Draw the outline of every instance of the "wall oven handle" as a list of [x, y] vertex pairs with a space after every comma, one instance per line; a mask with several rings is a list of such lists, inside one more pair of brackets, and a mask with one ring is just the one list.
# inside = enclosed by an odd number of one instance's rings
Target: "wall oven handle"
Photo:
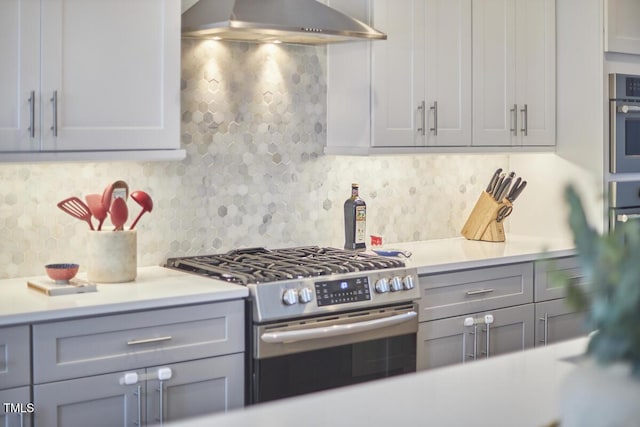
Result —
[[410, 311], [408, 312], [384, 318], [371, 320], [355, 323], [292, 331], [268, 332], [261, 335], [261, 340], [268, 343], [283, 343], [301, 341], [348, 335], [368, 331], [398, 324], [417, 318], [417, 311]]
[[640, 112], [640, 106], [628, 105], [622, 105], [617, 107], [617, 112], [625, 114], [632, 112]]
[[623, 222], [624, 223], [628, 221], [629, 220], [633, 220], [640, 219], [640, 214], [619, 214], [616, 216], [616, 220], [619, 222]]

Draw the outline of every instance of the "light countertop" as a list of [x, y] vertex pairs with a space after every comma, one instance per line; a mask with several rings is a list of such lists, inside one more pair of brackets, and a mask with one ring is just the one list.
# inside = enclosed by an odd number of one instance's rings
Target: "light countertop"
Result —
[[[0, 279], [0, 326], [46, 321], [80, 316], [95, 315], [126, 311], [158, 308], [178, 305], [203, 303], [248, 297], [248, 291], [245, 287], [157, 266], [139, 268], [136, 280], [128, 283], [112, 284], [98, 284], [98, 292], [53, 296], [47, 296], [25, 286], [29, 278]], [[561, 257], [575, 254], [572, 243], [526, 236], [508, 235], [505, 243], [470, 241], [461, 237], [386, 245], [389, 249], [393, 248], [412, 251], [412, 256], [405, 260], [407, 266], [417, 268], [419, 274], [424, 274], [519, 262], [534, 261], [543, 257]], [[47, 279], [43, 273], [38, 279]]]
[[560, 394], [563, 382], [576, 365], [566, 360], [584, 354], [587, 342], [586, 337], [525, 351], [498, 356], [486, 360], [395, 377], [258, 405], [225, 413], [170, 424], [176, 427], [214, 426], [219, 427], [255, 426], [266, 427], [320, 427], [331, 426], [368, 427], [409, 426], [413, 425], [447, 427], [471, 426], [512, 427], [545, 427], [559, 417]]
[[[249, 295], [246, 287], [161, 267], [141, 267], [138, 271], [135, 281], [126, 283], [98, 284], [96, 292], [65, 295], [49, 296], [27, 287], [28, 278], [5, 279], [0, 281], [0, 326], [54, 320], [80, 316], [97, 315], [124, 311], [150, 309], [187, 304], [194, 304], [244, 298]], [[45, 275], [33, 278], [47, 279]]]
[[402, 243], [392, 243], [384, 245], [384, 249], [398, 249], [412, 252], [411, 258], [404, 259], [407, 266], [417, 268], [419, 274], [424, 274], [473, 268], [510, 263], [534, 261], [542, 258], [571, 256], [576, 254], [573, 242], [565, 240], [556, 240], [530, 236], [506, 235], [506, 242], [489, 242], [468, 240], [463, 237]]

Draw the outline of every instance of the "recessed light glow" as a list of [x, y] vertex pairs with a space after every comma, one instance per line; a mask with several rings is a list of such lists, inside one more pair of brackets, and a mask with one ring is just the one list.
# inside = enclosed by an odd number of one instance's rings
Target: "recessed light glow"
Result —
[[219, 36], [215, 36], [211, 39], [214, 40], [218, 41], [223, 39]]

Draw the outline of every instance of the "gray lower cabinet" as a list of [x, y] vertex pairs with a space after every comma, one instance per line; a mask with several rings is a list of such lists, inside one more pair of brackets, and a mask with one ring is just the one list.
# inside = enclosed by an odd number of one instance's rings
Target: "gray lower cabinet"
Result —
[[101, 426], [105, 427], [151, 425], [237, 408], [243, 406], [243, 354], [229, 355], [138, 370], [86, 377], [34, 386], [34, 399], [37, 404], [37, 410], [35, 426]]
[[536, 346], [541, 346], [577, 337], [586, 335], [588, 331], [585, 324], [585, 312], [577, 312], [573, 309], [567, 306], [565, 298], [556, 300], [541, 302], [535, 304], [536, 336], [535, 343]]
[[534, 346], [534, 326], [533, 322], [534, 310], [533, 304], [518, 306], [425, 322], [420, 323], [417, 338], [417, 370], [424, 370], [459, 363], [464, 363], [514, 351], [520, 351]]
[[422, 370], [475, 360], [585, 335], [584, 313], [577, 313], [565, 305], [565, 289], [554, 286], [551, 276], [557, 272], [563, 273], [580, 285], [584, 285], [577, 257], [571, 256], [531, 262], [524, 262], [472, 269], [423, 275], [419, 277], [421, 291], [417, 357], [417, 369]]
[[34, 423], [35, 427], [78, 426], [128, 426], [153, 425], [240, 407], [244, 404], [244, 306], [242, 300], [178, 307], [37, 324], [33, 326], [33, 398], [35, 405]]
[[0, 427], [21, 427], [30, 426], [34, 408], [31, 403], [30, 386], [23, 386], [10, 389], [0, 390], [0, 402], [4, 406], [0, 412]]

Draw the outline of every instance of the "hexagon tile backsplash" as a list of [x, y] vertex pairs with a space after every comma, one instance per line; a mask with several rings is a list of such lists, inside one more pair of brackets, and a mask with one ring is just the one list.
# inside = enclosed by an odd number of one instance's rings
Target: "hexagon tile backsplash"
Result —
[[[108, 183], [124, 178], [133, 189], [145, 190], [154, 197], [154, 210], [142, 217], [138, 225], [138, 266], [161, 265], [167, 257], [221, 252], [240, 247], [265, 246], [270, 248], [313, 244], [341, 246], [343, 242], [343, 202], [350, 194], [350, 183], [358, 182], [368, 207], [367, 233], [383, 234], [386, 242], [393, 242], [458, 236], [466, 217], [496, 166], [506, 166], [507, 155], [419, 155], [360, 157], [323, 155], [326, 138], [326, 48], [320, 47], [286, 46], [183, 40], [182, 48], [182, 143], [188, 158], [180, 162], [132, 163], [1, 164], [0, 170], [0, 278], [45, 274], [43, 265], [50, 262], [78, 262], [85, 269], [87, 224], [58, 210], [56, 203], [69, 196], [101, 192]], [[132, 217], [139, 212], [138, 205], [128, 202]]]

